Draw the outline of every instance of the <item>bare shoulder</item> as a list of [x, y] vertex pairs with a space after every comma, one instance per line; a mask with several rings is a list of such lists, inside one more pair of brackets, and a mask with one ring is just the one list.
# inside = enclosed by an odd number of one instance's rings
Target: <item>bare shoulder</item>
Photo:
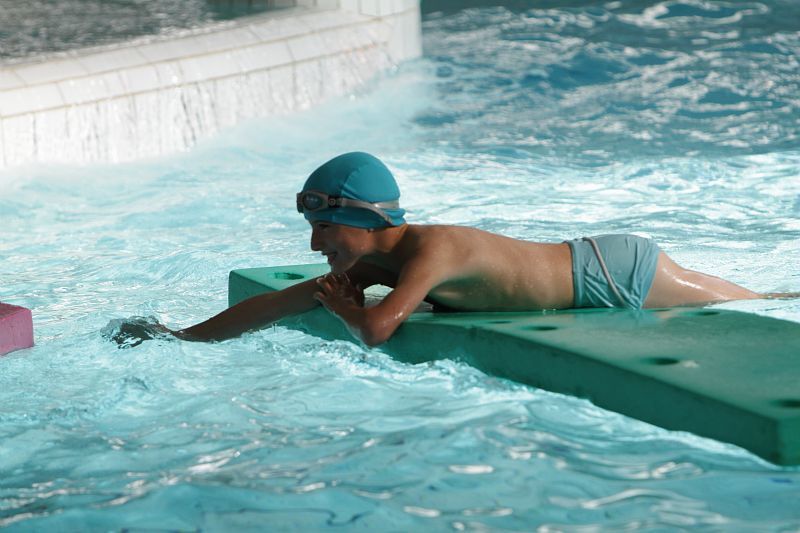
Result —
[[521, 241], [473, 227], [449, 225], [422, 225], [413, 227], [417, 248], [416, 252], [421, 255], [431, 254], [438, 262], [447, 258], [457, 262], [487, 254], [493, 254], [503, 248], [507, 247], [512, 243], [523, 243]]
[[465, 258], [470, 255], [475, 244], [473, 228], [457, 226], [437, 225], [416, 225], [409, 228], [407, 233], [408, 239], [404, 246], [404, 270], [411, 269], [419, 274], [426, 272], [427, 276], [440, 281], [454, 275], [464, 263]]
[[389, 270], [378, 265], [362, 261], [360, 261], [346, 272], [351, 282], [363, 288], [370, 287], [376, 285], [382, 285], [390, 287], [394, 287], [398, 276]]
[[391, 255], [381, 258], [374, 257], [362, 259], [347, 272], [350, 280], [364, 288], [375, 285], [382, 285], [390, 287], [396, 287], [399, 279], [410, 272], [416, 277], [423, 273], [428, 273], [434, 278], [439, 278], [438, 271], [447, 269], [448, 258], [452, 255], [453, 244], [454, 234], [460, 233], [457, 227], [436, 225], [409, 225], [403, 237], [402, 242]]
[[414, 225], [409, 228], [409, 235], [414, 241], [419, 251], [442, 247], [451, 247], [456, 246], [463, 249], [464, 244], [474, 242], [477, 236], [486, 233], [478, 229], [464, 226], [446, 225]]

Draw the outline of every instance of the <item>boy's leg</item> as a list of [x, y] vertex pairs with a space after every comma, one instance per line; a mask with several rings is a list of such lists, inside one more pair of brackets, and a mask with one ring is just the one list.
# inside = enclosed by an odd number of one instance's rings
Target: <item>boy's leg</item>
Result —
[[733, 300], [762, 298], [762, 295], [720, 278], [699, 272], [685, 269], [677, 264], [662, 251], [658, 259], [655, 276], [649, 292], [644, 304], [644, 308], [667, 307], [686, 305], [699, 305], [707, 303]]

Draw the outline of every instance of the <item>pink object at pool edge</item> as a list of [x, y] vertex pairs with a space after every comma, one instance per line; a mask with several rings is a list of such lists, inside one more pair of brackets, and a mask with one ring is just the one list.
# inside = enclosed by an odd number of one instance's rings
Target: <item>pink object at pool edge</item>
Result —
[[32, 315], [30, 310], [23, 307], [2, 303], [0, 301], [0, 356], [4, 355], [15, 350], [32, 347], [34, 345], [33, 332]]

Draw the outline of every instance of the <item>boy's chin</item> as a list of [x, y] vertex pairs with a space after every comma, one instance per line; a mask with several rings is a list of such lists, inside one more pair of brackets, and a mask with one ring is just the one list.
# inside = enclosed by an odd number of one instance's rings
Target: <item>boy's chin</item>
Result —
[[343, 274], [349, 270], [355, 265], [356, 261], [352, 261], [344, 262], [335, 261], [329, 265], [330, 267], [331, 273], [339, 275], [339, 274]]

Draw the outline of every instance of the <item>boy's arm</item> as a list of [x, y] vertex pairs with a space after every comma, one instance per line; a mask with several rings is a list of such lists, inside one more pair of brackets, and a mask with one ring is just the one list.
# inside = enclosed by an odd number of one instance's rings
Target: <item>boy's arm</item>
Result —
[[[315, 293], [320, 292], [319, 278], [302, 282], [282, 290], [255, 296], [239, 303], [203, 322], [187, 328], [170, 332], [175, 336], [187, 340], [200, 341], [221, 340], [235, 337], [247, 331], [265, 326], [284, 317], [305, 312], [317, 307], [319, 303], [315, 298]], [[382, 269], [367, 264], [358, 264], [348, 272], [348, 277], [362, 289], [378, 283], [389, 283], [390, 274]]]
[[175, 336], [187, 340], [200, 341], [221, 340], [231, 338], [250, 330], [259, 328], [284, 317], [308, 311], [319, 305], [313, 296], [319, 289], [316, 279], [311, 279], [279, 291], [254, 296], [233, 306], [205, 321], [190, 327], [172, 332]]
[[315, 298], [343, 321], [351, 332], [369, 346], [381, 344], [389, 339], [396, 330], [423, 301], [429, 292], [444, 279], [444, 269], [434, 261], [422, 257], [418, 257], [408, 263], [398, 277], [395, 288], [377, 305], [367, 308], [355, 303], [349, 295], [353, 293], [347, 286], [347, 282], [334, 276], [325, 276], [317, 280], [321, 292], [316, 293]]

